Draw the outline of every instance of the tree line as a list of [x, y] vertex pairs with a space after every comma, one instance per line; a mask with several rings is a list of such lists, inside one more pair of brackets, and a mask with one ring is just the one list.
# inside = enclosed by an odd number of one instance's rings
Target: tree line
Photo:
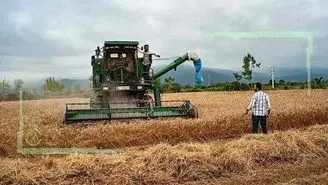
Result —
[[[164, 81], [157, 80], [157, 83], [162, 93], [188, 92], [214, 91], [246, 91], [252, 89], [252, 83], [230, 82], [221, 82], [209, 85], [196, 84], [194, 85], [183, 85], [176, 83], [174, 77], [169, 77], [164, 79]], [[278, 90], [299, 89], [308, 89], [308, 81], [300, 82], [296, 82], [281, 80], [274, 82], [275, 86], [274, 90]], [[328, 89], [328, 80], [323, 80], [323, 77], [313, 79], [310, 83], [312, 89]], [[263, 90], [272, 90], [272, 81], [270, 81], [263, 83]]]
[[53, 77], [48, 77], [44, 79], [44, 84], [39, 87], [40, 88], [35, 88], [31, 89], [27, 87], [23, 88], [25, 82], [21, 79], [15, 79], [12, 85], [8, 80], [4, 79], [0, 81], [0, 101], [9, 100], [17, 100], [19, 99], [20, 91], [22, 91], [22, 95], [24, 99], [37, 99], [44, 98], [48, 96], [65, 95], [72, 95], [78, 93], [82, 93], [83, 91], [80, 86], [81, 85], [76, 84], [72, 86], [66, 86], [58, 80], [57, 80], [52, 76]]
[[[195, 84], [197, 85], [181, 85], [175, 82], [175, 80], [173, 77], [169, 77], [165, 78], [163, 83], [159, 78], [155, 84], [160, 88], [161, 92], [187, 92], [210, 91], [234, 91], [251, 90], [252, 86], [253, 70], [261, 67], [261, 62], [258, 62], [252, 54], [247, 53], [242, 60], [241, 72], [233, 73], [234, 81], [230, 82], [217, 83], [209, 85]], [[305, 89], [309, 86], [307, 81], [303, 82], [291, 82], [283, 80], [279, 80], [278, 82], [274, 81], [275, 89]], [[310, 82], [311, 88], [316, 89], [323, 89], [328, 88], [328, 79], [326, 80], [322, 77], [318, 77], [320, 78], [315, 78]], [[264, 83], [264, 89], [271, 89], [272, 79], [268, 83]], [[244, 79], [248, 83], [242, 83], [241, 80]]]

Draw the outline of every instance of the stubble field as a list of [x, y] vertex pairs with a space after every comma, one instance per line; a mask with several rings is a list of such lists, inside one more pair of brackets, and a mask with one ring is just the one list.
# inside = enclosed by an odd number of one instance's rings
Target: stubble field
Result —
[[[328, 125], [328, 90], [312, 90], [309, 96], [307, 90], [293, 90], [289, 91], [269, 91], [272, 108], [272, 114], [268, 121], [269, 136], [250, 134], [250, 115], [242, 116], [250, 100], [252, 92], [212, 92], [163, 94], [163, 100], [189, 99], [198, 108], [199, 118], [195, 119], [136, 120], [123, 122], [111, 121], [101, 121], [94, 125], [82, 126], [68, 126], [63, 124], [64, 102], [88, 102], [88, 99], [77, 98], [24, 101], [23, 106], [24, 124], [23, 147], [34, 147], [63, 148], [76, 147], [123, 148], [126, 152], [110, 155], [103, 154], [95, 155], [86, 155], [82, 154], [41, 156], [22, 155], [17, 152], [17, 133], [20, 124], [19, 109], [19, 102], [0, 102], [0, 130], [0, 184], [7, 184], [184, 184], [264, 184], [313, 184], [327, 184], [328, 172]], [[38, 130], [36, 139], [30, 133], [34, 130]]]

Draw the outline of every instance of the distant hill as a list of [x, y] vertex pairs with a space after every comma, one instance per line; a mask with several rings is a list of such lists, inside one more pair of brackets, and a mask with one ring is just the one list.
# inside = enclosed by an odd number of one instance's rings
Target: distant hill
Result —
[[[221, 82], [230, 82], [234, 80], [233, 74], [237, 71], [231, 70], [227, 70], [212, 68], [208, 68], [204, 67], [202, 70], [202, 74], [204, 79], [204, 84], [211, 84]], [[302, 81], [307, 81], [307, 72], [306, 68], [293, 69], [281, 68], [277, 68], [275, 72], [276, 72], [275, 77], [276, 81], [282, 80], [289, 81], [295, 81], [293, 82]], [[169, 76], [173, 76], [178, 83], [183, 84], [187, 84], [191, 85], [194, 81], [194, 70], [193, 66], [186, 65], [184, 66], [179, 66], [176, 71], [172, 71], [162, 77], [163, 79]], [[253, 72], [253, 77], [252, 81], [258, 81], [264, 83], [268, 83], [271, 78], [270, 70], [266, 73], [260, 72]], [[311, 79], [321, 77], [328, 79], [327, 69], [321, 68], [313, 68], [311, 71]], [[264, 69], [256, 69], [262, 71]], [[154, 69], [156, 70], [160, 67]]]
[[[221, 82], [229, 82], [234, 80], [234, 76], [232, 75], [237, 71], [220, 69], [210, 68], [206, 68], [206, 67], [202, 69], [202, 75], [204, 80], [204, 84], [211, 84]], [[184, 66], [179, 66], [176, 71], [172, 71], [162, 77], [161, 79], [163, 79], [169, 76], [173, 76], [178, 83], [182, 84], [186, 84], [190, 85], [193, 84], [195, 77], [195, 70], [193, 66], [189, 66], [188, 65]], [[271, 76], [267, 74], [263, 74], [255, 72], [253, 74], [253, 79], [256, 81], [265, 82], [270, 80]]]
[[[307, 81], [308, 79], [308, 73], [306, 68], [290, 69], [278, 68], [276, 71], [276, 78], [277, 80], [294, 81], [294, 82], [301, 81]], [[311, 79], [322, 77], [324, 77], [324, 79], [328, 79], [328, 69], [322, 68], [313, 68], [311, 69], [311, 73], [310, 75]]]
[[[229, 70], [214, 68], [209, 68], [205, 67], [201, 69], [204, 80], [204, 85], [210, 84], [214, 84], [220, 82], [230, 82], [234, 80], [234, 75], [233, 77], [234, 70]], [[173, 76], [177, 82], [183, 85], [192, 85], [194, 81], [194, 67], [191, 65], [182, 65], [177, 67], [177, 71], [173, 70], [166, 74], [161, 77], [161, 80], [169, 76]], [[275, 79], [278, 81], [281, 80], [298, 82], [299, 81], [307, 81], [307, 72], [306, 68], [291, 69], [285, 68], [276, 68], [276, 75]], [[88, 89], [89, 83], [89, 79], [63, 79], [59, 80], [67, 87], [69, 86], [72, 87], [75, 85], [80, 85], [81, 89]], [[271, 79], [271, 75], [268, 69], [265, 74], [263, 69], [256, 69], [262, 72], [253, 72], [253, 81], [265, 82], [266, 84]], [[328, 80], [328, 69], [322, 68], [313, 68], [311, 71], [311, 79], [321, 77], [321, 76]], [[39, 88], [45, 82], [40, 80], [41, 81], [30, 83], [27, 87], [31, 89], [37, 87]], [[155, 71], [164, 66], [155, 66], [153, 71]]]

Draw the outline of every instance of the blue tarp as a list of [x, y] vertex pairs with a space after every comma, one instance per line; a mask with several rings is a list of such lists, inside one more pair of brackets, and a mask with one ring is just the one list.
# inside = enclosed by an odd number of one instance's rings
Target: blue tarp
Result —
[[203, 83], [203, 79], [201, 71], [202, 65], [201, 59], [197, 59], [199, 60], [193, 61], [193, 63], [195, 67], [195, 73], [196, 71], [195, 76], [195, 82], [198, 83]]

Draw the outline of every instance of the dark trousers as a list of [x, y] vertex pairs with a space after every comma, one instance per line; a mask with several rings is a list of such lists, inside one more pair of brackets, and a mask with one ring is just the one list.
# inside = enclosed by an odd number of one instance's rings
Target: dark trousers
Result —
[[266, 116], [260, 116], [252, 115], [252, 132], [254, 133], [258, 133], [258, 126], [260, 121], [261, 129], [262, 127], [262, 131], [264, 134], [268, 134], [268, 132], [266, 124]]

